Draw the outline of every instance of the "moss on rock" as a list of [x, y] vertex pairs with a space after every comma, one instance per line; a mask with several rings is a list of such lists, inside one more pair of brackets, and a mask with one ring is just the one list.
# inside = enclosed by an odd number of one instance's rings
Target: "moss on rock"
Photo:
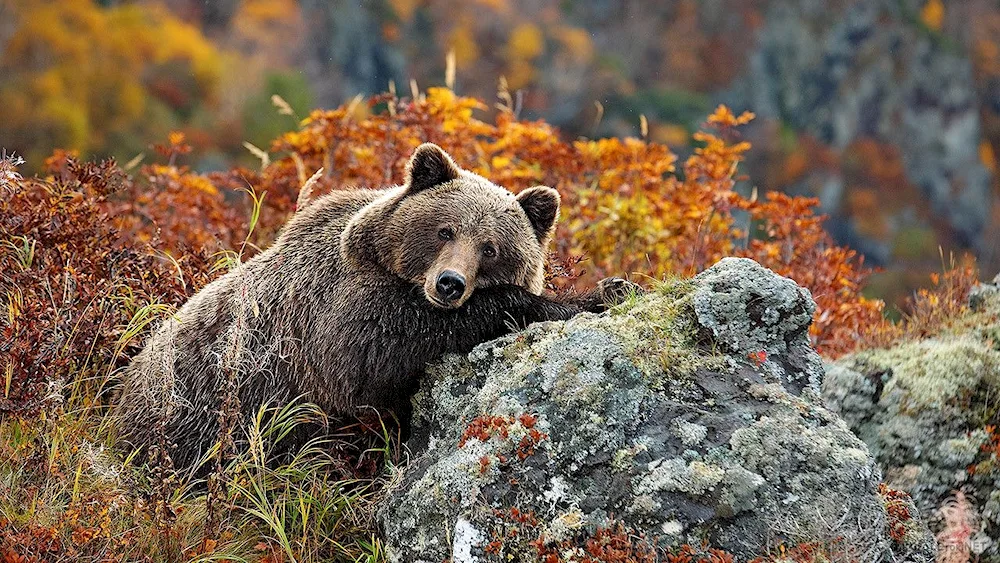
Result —
[[1000, 287], [985, 283], [974, 291], [968, 313], [950, 321], [948, 329], [933, 338], [900, 342], [889, 348], [867, 350], [845, 357], [827, 366], [822, 393], [831, 409], [838, 412], [869, 448], [883, 469], [889, 486], [909, 492], [934, 531], [941, 532], [948, 526], [941, 509], [954, 499], [955, 491], [960, 491], [970, 511], [966, 518], [974, 551], [987, 561], [1000, 561], [1000, 511], [996, 510], [1000, 478], [996, 429], [1000, 424], [1000, 346], [996, 337], [1000, 334]]
[[[390, 492], [380, 515], [393, 561], [534, 561], [554, 553], [566, 561], [591, 538], [628, 531], [628, 537], [642, 537], [650, 549], [670, 550], [707, 541], [745, 560], [764, 553], [768, 545], [841, 540], [842, 548], [870, 554], [870, 561], [933, 560], [933, 542], [917, 519], [910, 525], [919, 532], [897, 541], [890, 536], [890, 518], [878, 491], [881, 474], [865, 446], [840, 419], [815, 400], [823, 365], [808, 344], [808, 316], [814, 307], [806, 291], [749, 260], [725, 260], [691, 281], [660, 286], [648, 295], [601, 315], [581, 315], [564, 323], [535, 324], [522, 332], [477, 347], [468, 357], [448, 357], [433, 367], [415, 402], [413, 451], [417, 455]], [[747, 353], [760, 351], [767, 355], [755, 361]]]

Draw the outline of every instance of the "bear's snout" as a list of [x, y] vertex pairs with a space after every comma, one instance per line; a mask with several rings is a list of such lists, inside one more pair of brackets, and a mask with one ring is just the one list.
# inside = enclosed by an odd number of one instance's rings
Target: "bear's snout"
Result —
[[466, 287], [466, 280], [464, 276], [452, 270], [444, 270], [437, 278], [435, 287], [439, 295], [450, 304], [456, 302], [464, 295]]

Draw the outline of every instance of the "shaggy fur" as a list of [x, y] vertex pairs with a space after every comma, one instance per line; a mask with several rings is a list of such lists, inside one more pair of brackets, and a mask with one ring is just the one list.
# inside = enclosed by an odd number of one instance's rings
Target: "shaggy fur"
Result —
[[[348, 415], [361, 406], [395, 409], [402, 419], [426, 363], [448, 352], [466, 353], [476, 345], [537, 321], [567, 319], [582, 311], [599, 311], [622, 298], [628, 283], [618, 279], [603, 280], [597, 289], [562, 302], [542, 295], [544, 255], [558, 215], [559, 196], [552, 188], [534, 187], [517, 196], [455, 166], [450, 157], [434, 145], [421, 145], [410, 161], [406, 185], [386, 190], [337, 191], [309, 202], [289, 221], [272, 247], [203, 288], [157, 331], [126, 371], [117, 409], [125, 439], [138, 448], [152, 443], [156, 421], [164, 420], [167, 440], [177, 445], [173, 455], [177, 466], [190, 466], [217, 440], [219, 393], [227, 373], [236, 373], [243, 416], [250, 416], [264, 401], [279, 405], [301, 395], [333, 415]], [[438, 280], [445, 271], [465, 278], [465, 292], [451, 300], [440, 294]]]

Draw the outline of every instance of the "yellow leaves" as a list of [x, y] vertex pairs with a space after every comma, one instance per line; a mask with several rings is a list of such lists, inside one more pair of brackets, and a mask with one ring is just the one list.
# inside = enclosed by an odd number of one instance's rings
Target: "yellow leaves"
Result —
[[390, 4], [392, 7], [394, 12], [399, 19], [405, 22], [409, 22], [413, 17], [413, 16], [420, 4], [419, 0], [390, 0]]
[[171, 145], [181, 145], [185, 143], [186, 136], [183, 132], [179, 131], [171, 131], [168, 135], [168, 143]]
[[983, 140], [979, 145], [978, 150], [978, 154], [980, 161], [991, 173], [995, 173], [997, 170], [997, 165], [995, 153], [992, 146], [989, 141]]
[[[126, 3], [104, 8], [92, 0], [40, 1], [14, 3], [15, 26], [0, 64], [0, 74], [21, 87], [0, 89], [0, 107], [7, 109], [0, 123], [0, 137], [36, 136], [41, 129], [54, 145], [72, 146], [85, 151], [105, 147], [112, 133], [135, 128], [140, 135], [148, 98], [156, 97], [170, 104], [188, 104], [211, 100], [221, 76], [222, 55], [196, 28], [179, 20], [159, 5]], [[45, 155], [28, 155], [40, 161]]]
[[945, 8], [942, 0], [927, 0], [920, 12], [920, 16], [921, 20], [927, 27], [933, 31], [940, 31], [943, 25], [945, 13]]
[[456, 66], [460, 69], [468, 68], [477, 62], [481, 56], [475, 36], [471, 28], [467, 25], [458, 25], [451, 33], [448, 43], [455, 54]]
[[443, 116], [442, 131], [446, 133], [453, 133], [474, 121], [472, 117], [473, 109], [485, 109], [484, 105], [476, 100], [457, 97], [450, 89], [437, 87], [427, 89], [426, 102], [432, 114]]
[[545, 36], [539, 27], [531, 23], [521, 23], [513, 29], [508, 39], [505, 51], [508, 62], [507, 70], [505, 75], [510, 89], [516, 90], [524, 87], [534, 80], [537, 70], [531, 62], [542, 54], [545, 48]]
[[561, 43], [568, 54], [578, 63], [586, 63], [592, 60], [594, 52], [593, 44], [589, 33], [586, 29], [560, 26], [553, 31], [554, 38]]
[[353, 147], [351, 153], [358, 162], [360, 164], [364, 166], [373, 166], [377, 164], [378, 159], [373, 148], [369, 147]]
[[511, 161], [510, 157], [502, 156], [494, 156], [491, 161], [491, 167], [495, 170], [505, 168], [510, 165]]
[[186, 182], [189, 187], [200, 191], [212, 196], [220, 195], [218, 189], [206, 178], [202, 176], [188, 176]]
[[511, 59], [531, 60], [541, 55], [544, 50], [545, 43], [545, 39], [543, 34], [539, 27], [531, 23], [522, 23], [513, 29], [508, 39], [507, 46], [507, 56]]
[[241, 2], [237, 13], [236, 18], [245, 17], [253, 21], [259, 25], [268, 26], [285, 20], [297, 14], [298, 10], [297, 3], [293, 0], [246, 0]]
[[653, 124], [650, 137], [655, 141], [673, 147], [682, 147], [687, 145], [691, 137], [687, 129], [682, 126], [674, 124]]

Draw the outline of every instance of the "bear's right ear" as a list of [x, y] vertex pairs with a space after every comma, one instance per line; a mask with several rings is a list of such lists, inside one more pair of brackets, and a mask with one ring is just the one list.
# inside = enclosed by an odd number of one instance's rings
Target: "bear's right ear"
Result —
[[555, 189], [544, 186], [535, 186], [522, 191], [517, 195], [517, 199], [528, 218], [538, 241], [543, 245], [547, 244], [553, 232], [560, 205], [560, 196]]
[[413, 194], [458, 178], [460, 173], [459, 169], [449, 155], [438, 146], [432, 143], [424, 143], [416, 149], [406, 167], [407, 194]]

